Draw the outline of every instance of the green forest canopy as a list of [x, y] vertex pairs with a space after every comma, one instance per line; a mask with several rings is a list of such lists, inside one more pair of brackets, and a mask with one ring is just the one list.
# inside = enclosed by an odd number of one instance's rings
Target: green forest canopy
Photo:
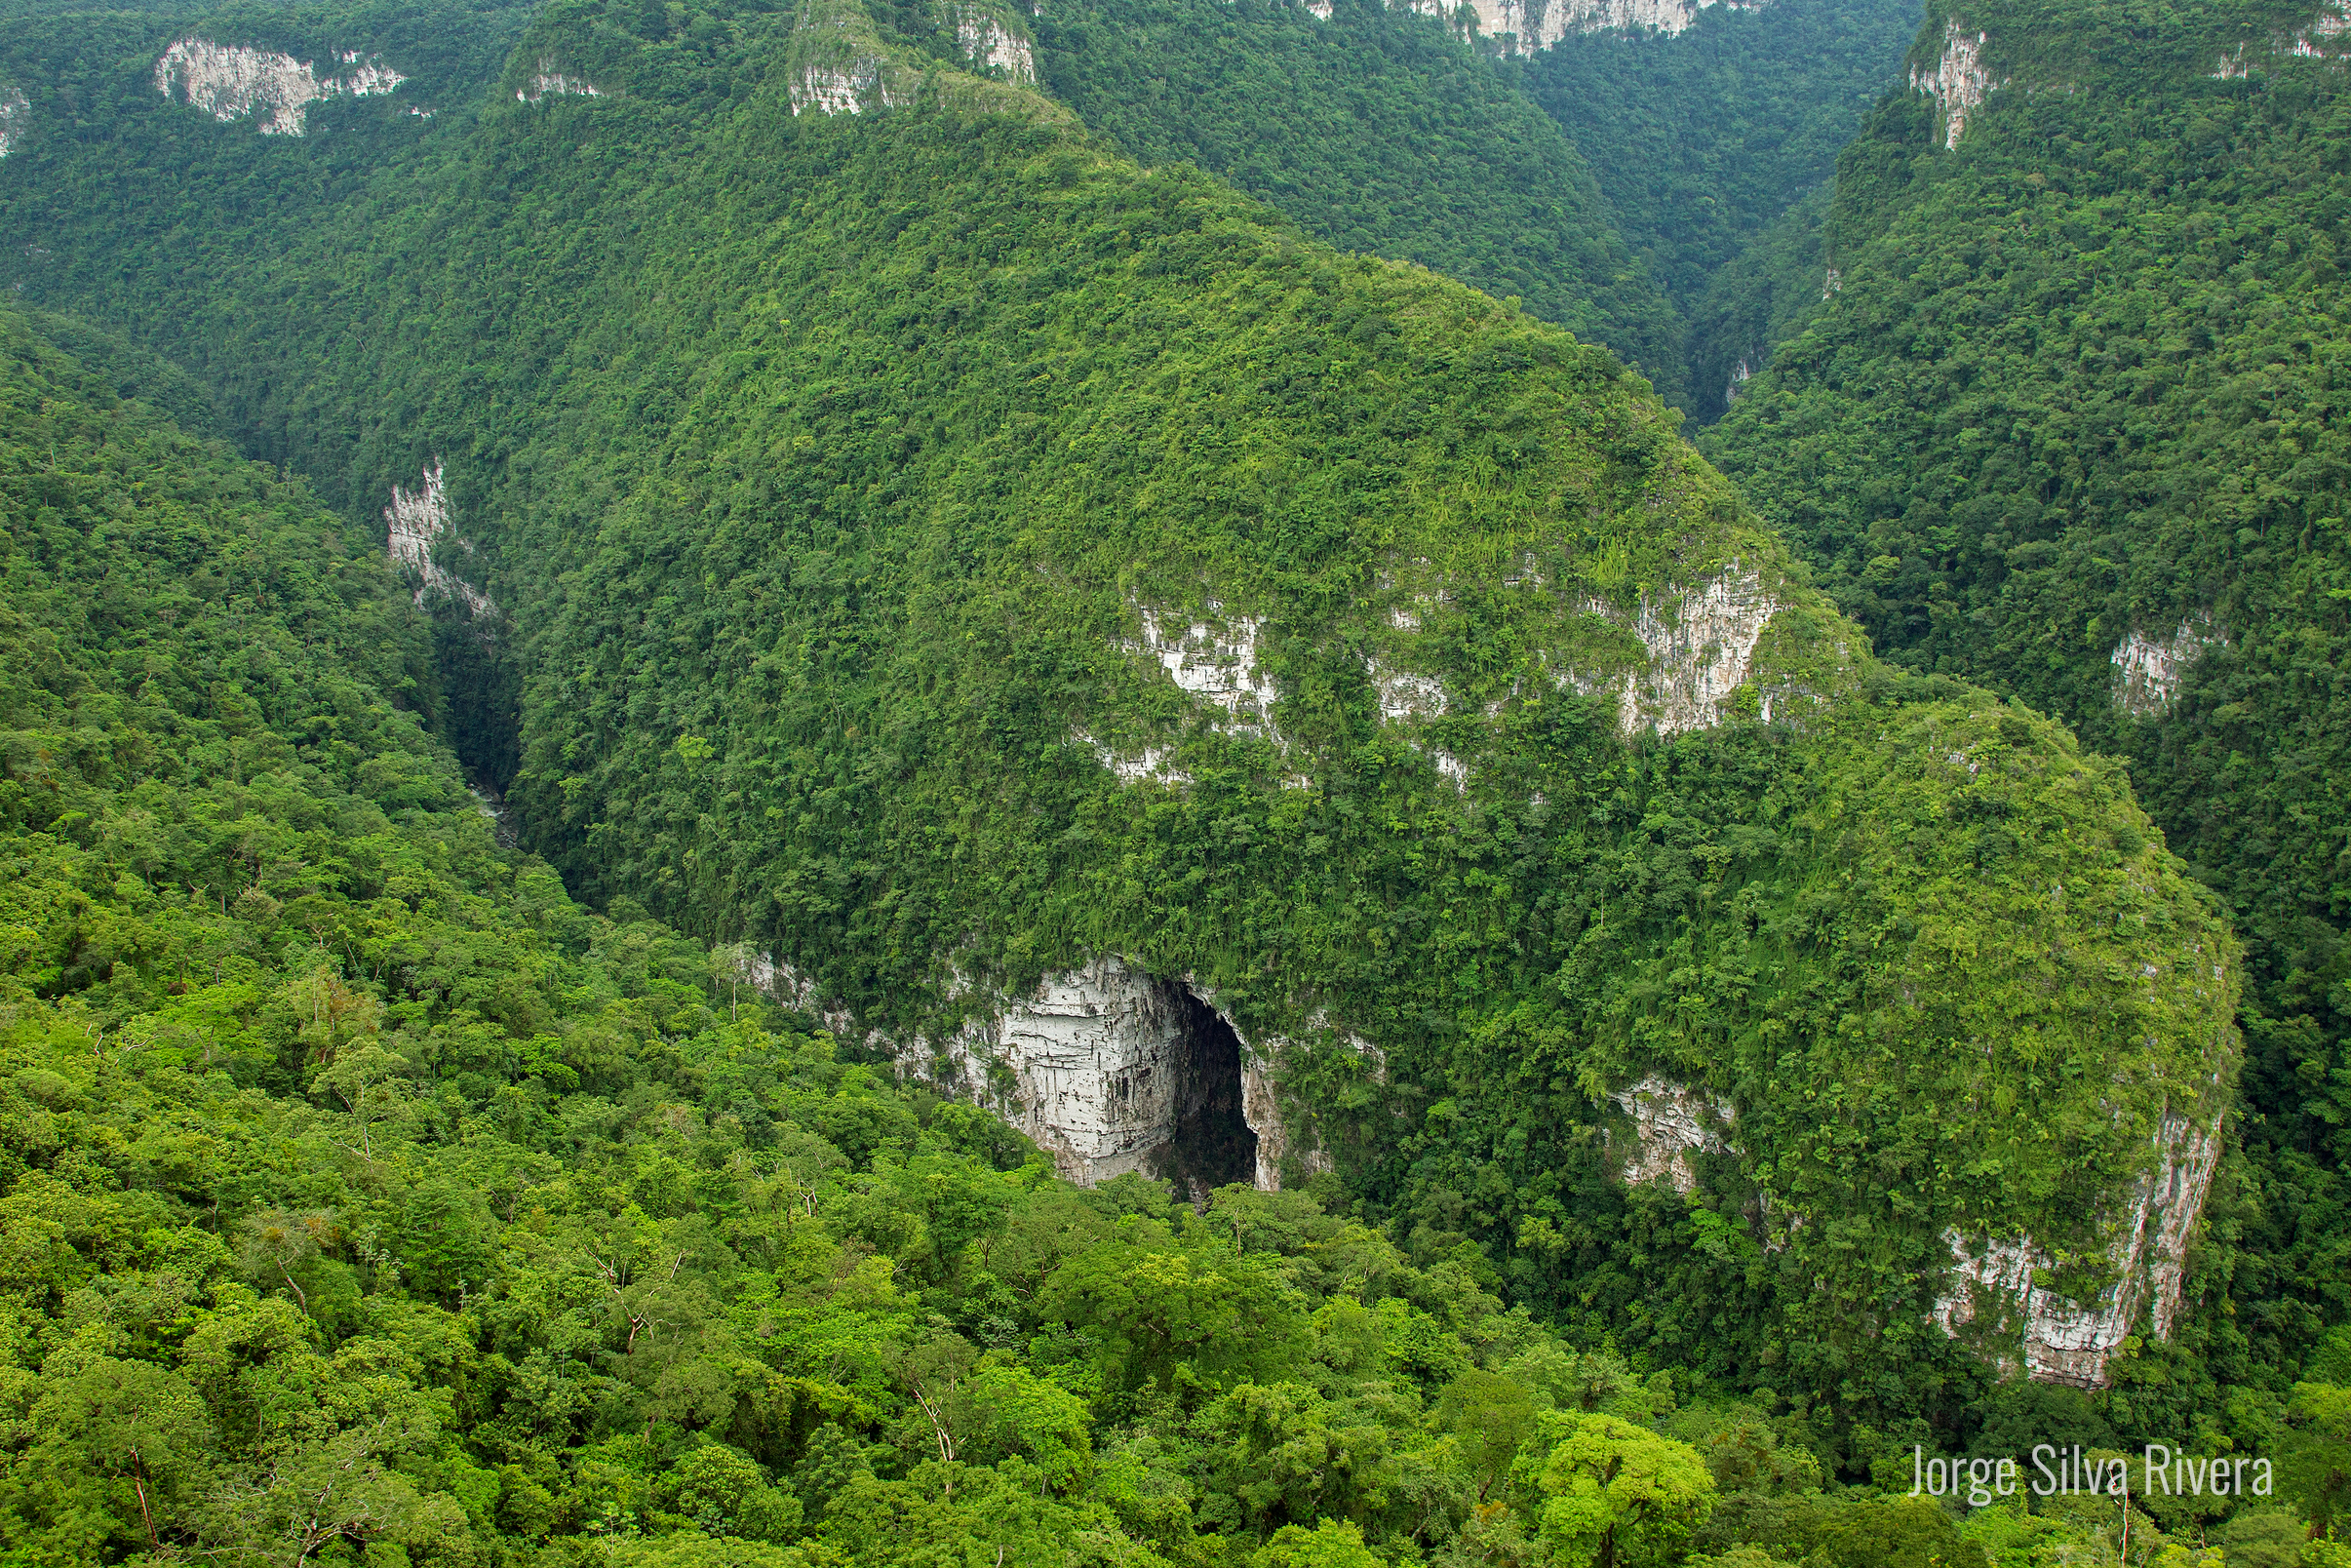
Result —
[[[919, 106], [868, 120], [786, 116], [776, 20], [754, 11], [627, 15], [584, 7], [542, 15], [478, 120], [347, 103], [339, 187], [306, 175], [311, 149], [168, 111], [100, 68], [123, 121], [47, 143], [10, 215], [51, 242], [26, 293], [89, 310], [153, 354], [214, 339], [200, 374], [226, 426], [331, 486], [356, 521], [443, 453], [486, 580], [514, 615], [489, 654], [522, 682], [524, 818], [604, 916], [489, 839], [433, 733], [488, 755], [435, 653], [478, 640], [420, 611], [293, 483], [179, 438], [117, 393], [171, 382], [138, 364], [92, 375], [18, 333], [10, 605], [28, 651], [13, 754], [28, 994], [17, 1001], [27, 1248], [10, 1545], [67, 1561], [174, 1544], [278, 1550], [297, 1489], [339, 1474], [381, 1561], [571, 1542], [642, 1561], [901, 1556], [989, 1534], [1024, 1549], [1313, 1558], [1758, 1551], [1860, 1563], [2089, 1546], [2102, 1519], [1948, 1518], [1841, 1491], [1918, 1439], [2060, 1423], [2093, 1445], [2184, 1424], [2311, 1456], [2292, 1501], [2324, 1516], [2339, 1370], [2320, 1314], [2231, 1340], [2224, 1296], [2096, 1402], [2014, 1385], [1918, 1329], [1950, 1219], [2018, 1215], [1999, 1171], [1944, 1168], [1996, 1124], [2052, 1238], [2132, 1159], [2082, 1069], [2126, 1061], [2184, 1093], [2227, 1065], [2227, 988], [2127, 980], [2117, 918], [2170, 922], [2161, 973], [2198, 975], [2229, 940], [2151, 839], [2117, 770], [1984, 692], [1832, 653], [1842, 627], [1610, 357], [1422, 273], [1325, 252], [1203, 175], [1136, 172], [1041, 107]], [[1290, 1088], [1348, 1159], [1313, 1195], [1226, 1195], [1203, 1221], [1143, 1183], [1087, 1196], [1058, 1185], [1000, 1122], [938, 1102], [747, 993], [726, 943], [776, 944], [873, 1017], [922, 1028], [953, 959], [1010, 982], [1105, 945], [1204, 969], [1253, 1026], [1332, 1001], [1391, 1049], [1386, 1083], [1335, 1053], [1301, 1057]], [[1559, 581], [1629, 599], [1686, 561], [1754, 565], [1797, 610], [1761, 667], [1816, 686], [1818, 719], [1626, 747], [1610, 698], [1548, 697], [1402, 731], [1380, 724], [1361, 662], [1368, 647], [1482, 698], [1544, 652], [1593, 656], [1589, 618], [1478, 585], [1529, 544]], [[1115, 654], [1132, 593], [1189, 608], [1212, 591], [1268, 618], [1312, 785], [1288, 790], [1269, 745], [1194, 726]], [[1609, 1181], [1590, 1089], [1659, 1061], [1716, 1079], [1754, 1114], [1747, 1159], [1709, 1169], [1694, 1200]], [[2042, 1044], [2085, 1089], [2030, 1117], [1954, 1118], [1972, 1068], [1885, 1049], [1913, 1029], [1887, 1001], [1923, 995], [1955, 1037], [2054, 991]], [[1423, 547], [1457, 596], [1419, 644], [1382, 643], [1376, 562]], [[1073, 718], [1176, 745], [1194, 789], [1122, 791], [1069, 735]], [[554, 49], [609, 90], [597, 101], [514, 102], [508, 83]], [[1839, 1222], [1762, 1249], [1747, 1211], [1773, 1195]], [[871, 1375], [816, 1356], [832, 1335], [891, 1348]], [[1844, 1098], [1833, 1118], [1773, 1094], [1785, 1073]], [[156, 1422], [126, 1433], [97, 1420], [129, 1387]], [[1468, 795], [1443, 784], [1429, 746], [1473, 763]], [[1629, 1466], [1659, 1489], [1642, 1503], [1599, 1484]], [[46, 1232], [77, 1178], [91, 1218]], [[922, 69], [921, 35], [874, 25]], [[2282, 1514], [2232, 1522], [2256, 1550]], [[1563, 493], [1584, 530], [1544, 532]]]

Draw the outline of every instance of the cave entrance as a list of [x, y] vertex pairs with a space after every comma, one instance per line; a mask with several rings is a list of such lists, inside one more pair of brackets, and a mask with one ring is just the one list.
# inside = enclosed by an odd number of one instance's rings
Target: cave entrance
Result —
[[1175, 1127], [1171, 1136], [1150, 1157], [1151, 1174], [1173, 1182], [1179, 1194], [1199, 1204], [1218, 1187], [1254, 1183], [1258, 1138], [1244, 1116], [1242, 1075], [1243, 1045], [1235, 1030], [1217, 1010], [1180, 986], [1172, 986], [1177, 1037]]

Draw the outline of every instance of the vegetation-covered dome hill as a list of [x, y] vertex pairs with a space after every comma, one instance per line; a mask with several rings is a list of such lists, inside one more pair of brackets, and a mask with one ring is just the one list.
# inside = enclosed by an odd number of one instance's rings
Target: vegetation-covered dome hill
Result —
[[[1579, 1337], [1827, 1411], [1842, 1431], [1974, 1398], [2053, 1311], [2160, 1322], [2196, 1205], [2166, 1207], [2164, 1252], [2131, 1251], [2156, 1191], [2192, 1193], [2234, 1071], [2232, 939], [2105, 764], [2042, 719], [1956, 682], [1889, 672], [1609, 352], [1417, 267], [1337, 253], [1197, 170], [1141, 170], [1015, 79], [1015, 15], [549, 5], [482, 95], [439, 101], [424, 133], [372, 96], [323, 102], [300, 139], [158, 94], [136, 56], [84, 64], [124, 121], [69, 117], [34, 83], [30, 140], [0, 167], [0, 223], [52, 255], [9, 263], [28, 297], [94, 315], [158, 353], [214, 333], [221, 419], [255, 448], [314, 476], [365, 526], [428, 471], [456, 527], [430, 548], [501, 607], [456, 636], [516, 682], [515, 729], [440, 692], [442, 727], [510, 794], [528, 838], [589, 901], [774, 956], [919, 1077], [978, 1010], [1101, 954], [1195, 981], [1271, 1051], [1289, 1110], [1338, 1162], [1326, 1196]], [[1649, 1080], [1725, 1111], [1640, 1182], [1654, 1139], [1612, 1098]], [[1969, 1290], [1953, 1262], [2024, 1237], [2040, 1303]], [[340, 134], [378, 160], [329, 189], [301, 162]], [[216, 210], [276, 243], [222, 244]], [[181, 263], [180, 214], [217, 267]], [[385, 984], [329, 950], [341, 985]], [[59, 997], [103, 977], [59, 965]]]
[[1015, 1131], [803, 1029], [744, 980], [740, 954], [687, 940], [618, 897], [601, 916], [574, 903], [543, 861], [501, 848], [423, 718], [434, 708], [433, 624], [372, 544], [359, 545], [296, 482], [187, 435], [121, 388], [185, 390], [121, 340], [81, 329], [87, 361], [60, 354], [14, 312], [0, 314], [0, 1548], [24, 1563], [229, 1562], [721, 1568], [997, 1561], [1022, 1568], [1642, 1560], [1987, 1565], [1996, 1548], [2092, 1550], [2105, 1511], [2097, 1503], [1954, 1523], [1940, 1508], [1833, 1487], [1834, 1423], [1744, 1403], [1686, 1372], [1640, 1373], [1505, 1306], [1475, 1250], [1396, 1238], [1299, 1193], [1219, 1192], [1203, 1216], [1140, 1178], [1075, 1190]]
[[1890, 97], [1843, 159], [1828, 235], [1836, 287], [1705, 447], [1820, 568], [1822, 583], [1897, 666], [1978, 681], [2067, 719], [2096, 748], [2123, 757], [2169, 841], [2224, 899], [2249, 948], [2246, 1170], [2227, 1179], [2237, 1310], [2198, 1334], [2220, 1383], [2290, 1378], [2328, 1327], [2351, 1313], [2351, 1142], [2343, 788], [2351, 732], [2344, 684], [2351, 458], [2343, 433], [2348, 298], [2339, 270], [2351, 195], [2351, 109], [2339, 10], [2292, 3], [2147, 8], [2069, 1], [1938, 6], [1910, 60], [1911, 86]]

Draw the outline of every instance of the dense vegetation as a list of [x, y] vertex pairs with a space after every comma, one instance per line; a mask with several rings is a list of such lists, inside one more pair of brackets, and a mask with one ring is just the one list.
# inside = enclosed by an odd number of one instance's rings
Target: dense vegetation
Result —
[[638, 916], [581, 910], [543, 863], [502, 850], [401, 692], [414, 687], [430, 631], [372, 551], [355, 552], [300, 488], [200, 444], [0, 316], [0, 575], [6, 581], [6, 976], [0, 979], [0, 1548], [18, 1563], [166, 1562], [190, 1552], [241, 1562], [785, 1564], [962, 1561], [1310, 1564], [1357, 1568], [1388, 1560], [1611, 1561], [1747, 1543], [1839, 1566], [1983, 1562], [1979, 1540], [2094, 1541], [2096, 1512], [1974, 1520], [1967, 1539], [1934, 1507], [1827, 1493], [1806, 1426], [1565, 1344], [1494, 1297], [1475, 1248], [1397, 1244], [1304, 1196], [1224, 1191], [1203, 1218], [1139, 1178], [1078, 1193], [1004, 1124], [860, 1065], [741, 983], [741, 953], [712, 952]]
[[1829, 180], [1837, 157], [1893, 76], [1919, 24], [1919, 0], [1776, 0], [1756, 7], [1710, 4], [1678, 35], [1640, 29], [1574, 33], [1544, 50], [1509, 61], [1508, 72], [1587, 156], [1626, 241], [1686, 320], [1687, 410], [1702, 422], [1720, 415], [1733, 366], [1760, 367], [1788, 318], [1784, 287], [1776, 304], [1768, 283], [1785, 263], [1776, 255], [1739, 264], [1768, 232], [1779, 250], [1804, 243], [1812, 224], [1784, 222], [1789, 211]]
[[1587, 161], [1558, 130], [1438, 22], [1373, 0], [1333, 0], [1323, 18], [1289, 0], [1083, 0], [1040, 8], [1036, 22], [1041, 84], [1141, 164], [1188, 160], [1271, 202], [1314, 235], [1344, 249], [1413, 260], [1499, 295], [1517, 295], [1531, 312], [1612, 348], [1647, 374], [1669, 405], [1684, 402], [1678, 318], [1621, 237]]
[[[2351, 1316], [2351, 945], [2346, 945], [2344, 778], [2351, 763], [2344, 518], [2351, 466], [2343, 436], [2345, 296], [2335, 259], [2344, 246], [2351, 111], [2337, 65], [2281, 49], [2309, 8], [2223, 5], [2178, 12], [2156, 33], [2120, 8], [2085, 4], [2064, 13], [1978, 7], [1990, 70], [2017, 83], [1974, 116], [1953, 152], [1927, 98], [1892, 98], [1844, 159], [1831, 233], [1843, 285], [1710, 441], [1710, 450], [1819, 562], [1828, 587], [1898, 664], [1978, 678], [2068, 718], [2094, 746], [2124, 757], [2171, 842], [2225, 898], [2252, 953], [2243, 1195], [2225, 1211], [2237, 1315], [2256, 1361], [2292, 1368], [2325, 1328]], [[2168, 702], [2127, 710], [2112, 656], [2130, 633], [2167, 644], [2186, 627], [2177, 689]], [[2213, 62], [2246, 48], [2251, 76], [2216, 80]], [[2065, 95], [2025, 90], [2051, 78], [2079, 84]], [[1922, 59], [1940, 50], [1940, 18], [1920, 45]]]
[[[0, 1547], [30, 1563], [206, 1550], [255, 1559], [548, 1561], [1459, 1563], [2053, 1563], [2101, 1549], [2121, 1514], [1902, 1508], [1910, 1448], [2184, 1439], [2294, 1456], [2283, 1507], [2132, 1515], [2135, 1553], [2226, 1530], [2247, 1563], [2332, 1562], [2299, 1538], [2339, 1504], [2349, 1348], [2313, 1286], [2289, 1357], [2266, 1322], [2234, 1328], [2252, 1205], [2228, 1188], [2187, 1347], [2133, 1346], [2104, 1395], [2020, 1385], [1925, 1322], [1959, 1232], [2027, 1231], [2067, 1262], [2051, 1286], [2094, 1297], [2109, 1206], [2140, 1177], [2162, 1114], [2214, 1115], [2234, 1091], [2235, 939], [2150, 829], [2120, 769], [2035, 714], [1941, 674], [1884, 669], [1612, 354], [1421, 269], [1336, 253], [1197, 168], [1137, 169], [1046, 100], [959, 74], [942, 16], [822, 14], [915, 89], [885, 112], [791, 114], [802, 14], [568, 2], [427, 124], [368, 100], [298, 143], [161, 103], [139, 73], [175, 28], [115, 17], [9, 32], [0, 66], [34, 101], [36, 137], [0, 167], [5, 265], [93, 367], [7, 327], [8, 890], [8, 1346]], [[917, 1086], [972, 998], [1107, 950], [1203, 982], [1256, 1039], [1287, 1037], [1286, 1109], [1339, 1159], [1310, 1190], [1177, 1206], [1149, 1182], [1074, 1192], [999, 1121]], [[1719, 577], [1781, 607], [1726, 724], [1671, 741], [1622, 732], [1617, 682], [1641, 656], [1625, 623]], [[1694, 1189], [1623, 1185], [1607, 1090], [1650, 1070], [1706, 1083], [1741, 1106], [1739, 1149], [1700, 1157]], [[505, 608], [465, 623], [342, 544], [440, 458], [467, 538], [438, 548]], [[1249, 726], [1187, 702], [1128, 648], [1146, 609], [1255, 633], [1281, 698]], [[859, 1025], [827, 1037], [745, 983], [759, 953], [788, 960]], [[509, 791], [539, 862], [495, 847], [442, 742]], [[178, 435], [125, 390], [186, 407], [328, 494]], [[1385, 720], [1378, 674], [1441, 684], [1443, 710]], [[505, 732], [456, 653], [518, 683], [520, 733]], [[1189, 780], [1120, 786], [1102, 752], [1164, 755]], [[598, 81], [598, 98], [517, 98], [544, 60]]]

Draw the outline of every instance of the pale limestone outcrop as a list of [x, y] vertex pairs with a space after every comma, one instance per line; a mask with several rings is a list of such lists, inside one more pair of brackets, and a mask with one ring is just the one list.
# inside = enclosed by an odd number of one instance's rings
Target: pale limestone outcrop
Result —
[[1334, 7], [1331, 0], [1303, 0], [1304, 9], [1318, 20], [1328, 21], [1334, 14]]
[[536, 62], [532, 73], [515, 95], [518, 101], [536, 103], [549, 97], [576, 97], [599, 98], [606, 96], [606, 90], [548, 56], [541, 56]]
[[1440, 718], [1446, 710], [1446, 693], [1441, 684], [1434, 679], [1387, 667], [1375, 659], [1367, 661], [1367, 668], [1380, 707], [1383, 723], [1393, 723], [1419, 718]]
[[1982, 63], [1981, 53], [1988, 37], [1980, 31], [1971, 33], [1955, 22], [1946, 22], [1942, 51], [1932, 70], [1915, 66], [1910, 77], [1911, 90], [1934, 98], [1941, 119], [1944, 149], [1956, 148], [1971, 115], [2002, 82], [1993, 80]]
[[1480, 34], [1503, 42], [1509, 52], [1530, 52], [1546, 48], [1571, 35], [1614, 30], [1676, 35], [1693, 25], [1702, 10], [1723, 3], [1733, 10], [1759, 9], [1765, 0], [1471, 0]]
[[1745, 358], [1742, 358], [1733, 368], [1728, 378], [1725, 395], [1726, 407], [1735, 403], [1742, 394], [1744, 383], [1752, 378], [1754, 372]]
[[1653, 1074], [1609, 1096], [1632, 1120], [1630, 1144], [1620, 1151], [1622, 1177], [1628, 1185], [1663, 1178], [1685, 1196], [1694, 1190], [1697, 1177], [1692, 1156], [1723, 1152], [1728, 1147], [1722, 1134], [1735, 1114], [1730, 1103], [1702, 1089], [1679, 1084]]
[[2338, 0], [2320, 15], [2312, 24], [2294, 37], [2291, 51], [2295, 56], [2303, 58], [2331, 58], [2337, 54], [2344, 34], [2351, 29], [2351, 17], [2346, 16], [2345, 6]]
[[1645, 594], [1632, 628], [1650, 656], [1645, 666], [1625, 676], [1620, 691], [1620, 726], [1627, 736], [1647, 728], [1665, 738], [1717, 725], [1731, 694], [1748, 679], [1754, 649], [1779, 605], [1756, 571], [1733, 561], [1718, 576], [1653, 601]]
[[444, 465], [438, 460], [423, 472], [421, 489], [412, 493], [396, 485], [383, 514], [388, 529], [387, 550], [394, 568], [415, 572], [421, 580], [415, 594], [415, 603], [421, 607], [429, 593], [439, 593], [458, 599], [475, 615], [493, 608], [489, 597], [444, 568], [432, 559], [433, 542], [444, 533], [454, 533], [453, 519], [444, 484]]
[[1183, 691], [1223, 709], [1231, 723], [1221, 725], [1233, 732], [1280, 740], [1272, 717], [1278, 687], [1271, 675], [1258, 669], [1258, 646], [1264, 624], [1262, 618], [1240, 615], [1221, 616], [1221, 607], [1211, 603], [1210, 612], [1220, 614], [1220, 621], [1187, 620], [1180, 625], [1147, 607], [1140, 611], [1141, 640], [1127, 644], [1128, 650], [1154, 658]]
[[[1048, 974], [1033, 994], [1001, 999], [993, 1011], [969, 1024], [949, 1043], [948, 1052], [971, 1087], [1052, 1156], [1063, 1177], [1091, 1186], [1129, 1172], [1154, 1173], [1174, 1152], [1180, 1126], [1218, 1102], [1234, 1102], [1255, 1141], [1250, 1179], [1262, 1189], [1277, 1187], [1279, 1162], [1291, 1146], [1273, 1094], [1273, 1066], [1195, 986], [1148, 976], [1113, 956], [1077, 969]], [[1230, 1062], [1196, 1037], [1203, 1028], [1230, 1034]]]
[[2150, 1168], [2111, 1225], [2105, 1257], [2116, 1281], [2085, 1306], [2034, 1282], [2034, 1274], [2053, 1262], [2029, 1236], [1969, 1238], [1954, 1231], [1945, 1234], [1954, 1255], [1948, 1285], [1935, 1303], [1934, 1320], [1948, 1335], [1982, 1321], [1998, 1344], [2020, 1344], [2022, 1365], [2031, 1379], [2092, 1389], [2105, 1386], [2110, 1359], [2135, 1328], [2142, 1311], [2156, 1339], [2168, 1338], [2180, 1309], [2187, 1248], [2218, 1159], [2221, 1122], [2167, 1114], [2159, 1119]]
[[393, 92], [406, 78], [374, 57], [346, 51], [339, 56], [339, 69], [322, 78], [311, 64], [285, 54], [227, 45], [190, 35], [172, 44], [158, 59], [153, 77], [156, 88], [168, 98], [176, 97], [224, 122], [261, 115], [259, 130], [266, 135], [304, 136], [308, 104], [340, 96], [365, 97]]
[[2198, 617], [2183, 620], [2168, 638], [2151, 638], [2134, 628], [2114, 649], [2110, 661], [2118, 672], [2113, 700], [2125, 711], [2141, 718], [2158, 717], [2167, 712], [2176, 697], [2187, 669], [2208, 647], [2226, 641], [2213, 630], [2208, 620]]
[[22, 94], [12, 89], [0, 89], [0, 158], [5, 158], [13, 148], [20, 142], [25, 129], [29, 122], [30, 104]]
[[1031, 42], [999, 18], [975, 5], [963, 4], [952, 8], [960, 55], [978, 71], [999, 73], [1004, 79], [1023, 85], [1035, 85], [1037, 78]]
[[1150, 781], [1179, 786], [1193, 782], [1191, 773], [1174, 763], [1172, 750], [1146, 745], [1133, 754], [1124, 753], [1081, 729], [1074, 732], [1074, 738], [1093, 751], [1098, 761], [1124, 785]]

